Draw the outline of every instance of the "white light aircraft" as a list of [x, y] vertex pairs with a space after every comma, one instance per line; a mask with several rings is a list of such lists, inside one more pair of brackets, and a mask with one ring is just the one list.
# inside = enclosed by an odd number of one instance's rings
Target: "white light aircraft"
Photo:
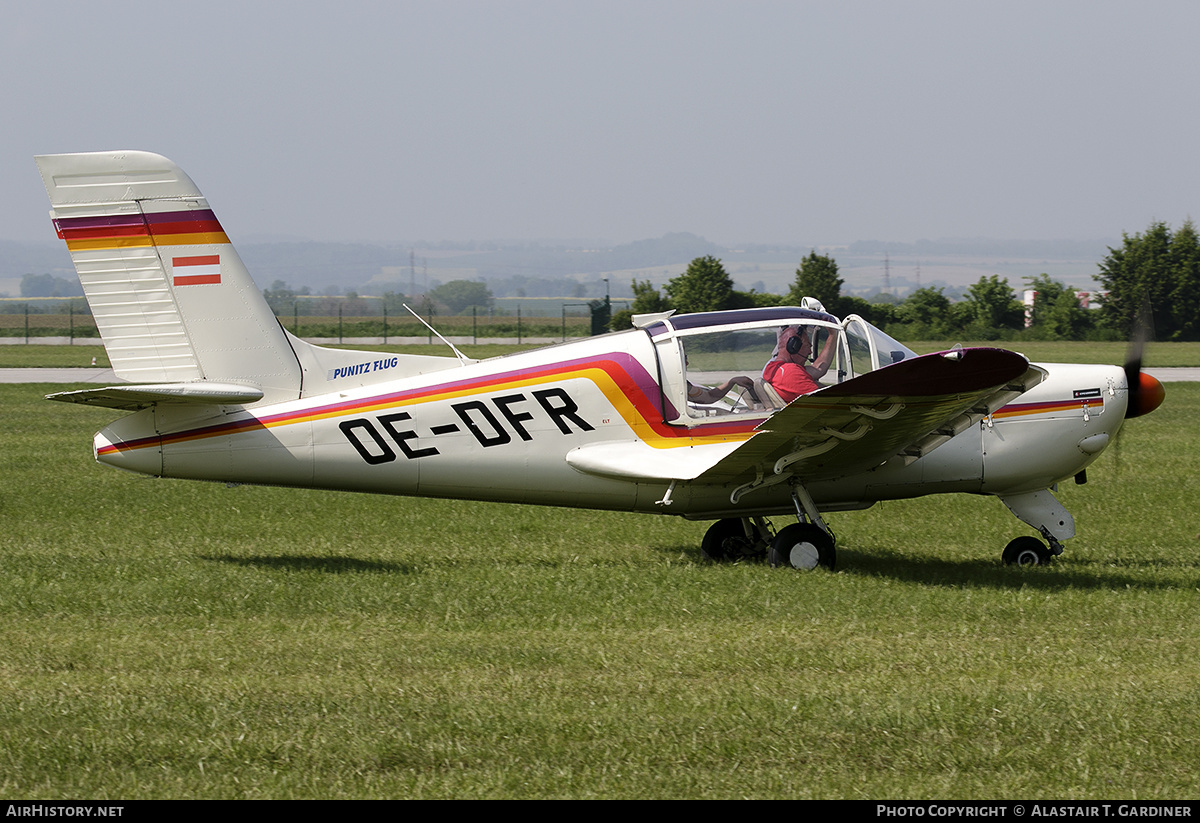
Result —
[[[68, 246], [116, 375], [129, 383], [51, 395], [50, 399], [132, 411], [101, 430], [93, 441], [97, 461], [147, 475], [227, 482], [669, 514], [715, 522], [702, 540], [704, 557], [725, 561], [767, 553], [772, 565], [805, 569], [835, 564], [835, 544], [822, 513], [867, 508], [876, 502], [951, 492], [994, 495], [1040, 536], [1017, 536], [1002, 552], [1006, 563], [1045, 564], [1075, 532], [1073, 520], [1051, 493], [1058, 482], [1085, 482], [1085, 470], [1113, 440], [1126, 419], [1154, 410], [1163, 400], [1163, 387], [1134, 361], [1126, 366], [1031, 364], [1023, 355], [1000, 349], [966, 347], [920, 357], [856, 315], [839, 320], [816, 305], [641, 317], [627, 330], [488, 360], [331, 349], [305, 343], [280, 326], [200, 191], [178, 166], [157, 154], [126, 151], [38, 156], [58, 234]], [[789, 326], [834, 350], [820, 389], [784, 404], [758, 376]], [[689, 402], [689, 386], [716, 386], [739, 374], [758, 379], [716, 402]], [[799, 521], [774, 533], [767, 516], [793, 516]]]

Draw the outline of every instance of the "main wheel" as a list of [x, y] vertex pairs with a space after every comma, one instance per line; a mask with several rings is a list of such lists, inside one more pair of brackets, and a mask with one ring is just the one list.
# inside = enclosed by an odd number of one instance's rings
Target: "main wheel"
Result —
[[1007, 565], [1029, 566], [1044, 565], [1050, 562], [1053, 556], [1049, 548], [1041, 541], [1031, 536], [1022, 536], [1014, 539], [1007, 545], [1002, 554], [1002, 560]]
[[754, 556], [761, 553], [761, 549], [757, 546], [758, 541], [747, 537], [741, 518], [728, 518], [717, 521], [708, 529], [701, 543], [701, 553], [704, 559], [714, 562], [727, 562]]
[[802, 570], [811, 570], [819, 565], [831, 570], [835, 568], [836, 554], [833, 540], [827, 532], [812, 524], [797, 523], [786, 527], [779, 532], [771, 543], [769, 554], [769, 562], [774, 567], [789, 567]]

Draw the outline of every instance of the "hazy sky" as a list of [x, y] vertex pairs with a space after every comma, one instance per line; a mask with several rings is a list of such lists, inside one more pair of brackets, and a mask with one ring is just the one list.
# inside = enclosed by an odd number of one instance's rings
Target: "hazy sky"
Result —
[[176, 2], [4, 2], [0, 7], [0, 239], [52, 240], [47, 201], [32, 156], [39, 153], [142, 148], [172, 157], [198, 183], [234, 241], [269, 235], [336, 241], [594, 238], [621, 243], [686, 230], [723, 244], [773, 242], [826, 245], [868, 239], [903, 241], [955, 237], [1103, 240], [1200, 215], [1200, 2], [1107, 0], [792, 2], [641, 0], [336, 2], [305, 0]]

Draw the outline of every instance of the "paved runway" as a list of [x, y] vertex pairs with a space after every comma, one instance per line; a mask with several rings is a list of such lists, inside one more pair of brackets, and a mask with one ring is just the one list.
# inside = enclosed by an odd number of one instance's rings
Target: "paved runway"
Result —
[[1162, 382], [1195, 382], [1200, 381], [1200, 368], [1172, 367], [1174, 368], [1150, 368], [1144, 369], [1145, 372], [1155, 377]]
[[[116, 378], [111, 368], [0, 368], [0, 383], [85, 383], [106, 385], [123, 382]], [[1163, 382], [1200, 382], [1200, 368], [1149, 368], [1145, 371]]]

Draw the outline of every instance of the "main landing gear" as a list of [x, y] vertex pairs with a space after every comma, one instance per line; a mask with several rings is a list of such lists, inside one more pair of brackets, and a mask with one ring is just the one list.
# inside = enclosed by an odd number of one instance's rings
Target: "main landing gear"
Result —
[[733, 562], [738, 560], [760, 558], [766, 554], [771, 537], [767, 525], [760, 516], [756, 518], [729, 518], [717, 521], [707, 531], [701, 544], [701, 553], [704, 558], [712, 562]]
[[793, 499], [800, 522], [785, 527], [772, 537], [766, 524], [761, 517], [749, 518], [729, 518], [718, 521], [711, 526], [702, 541], [701, 552], [705, 559], [716, 562], [726, 562], [766, 556], [771, 566], [810, 570], [820, 566], [833, 571], [836, 561], [835, 541], [803, 487], [796, 484], [793, 488]]
[[834, 540], [828, 532], [813, 523], [797, 523], [788, 526], [781, 530], [772, 541], [768, 557], [771, 567], [788, 567], [800, 570], [809, 570], [821, 566], [833, 571], [836, 561], [836, 554]]
[[788, 567], [799, 570], [810, 570], [820, 566], [833, 571], [836, 563], [835, 541], [803, 484], [792, 482], [792, 498], [799, 522], [781, 529], [772, 542], [768, 557], [770, 564], [774, 567]]

